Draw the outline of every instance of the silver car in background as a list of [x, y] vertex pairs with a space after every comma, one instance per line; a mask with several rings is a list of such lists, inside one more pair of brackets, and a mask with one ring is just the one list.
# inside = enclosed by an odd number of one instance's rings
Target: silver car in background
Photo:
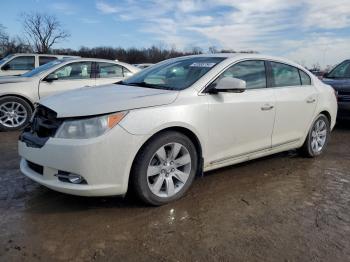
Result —
[[34, 103], [44, 97], [71, 90], [84, 87], [91, 87], [104, 84], [109, 84], [117, 82], [132, 75], [140, 70], [133, 66], [125, 63], [109, 60], [85, 58], [68, 58], [53, 61], [37, 68], [20, 76], [0, 77], [0, 131], [8, 131], [21, 129], [27, 124], [31, 117], [34, 107]]

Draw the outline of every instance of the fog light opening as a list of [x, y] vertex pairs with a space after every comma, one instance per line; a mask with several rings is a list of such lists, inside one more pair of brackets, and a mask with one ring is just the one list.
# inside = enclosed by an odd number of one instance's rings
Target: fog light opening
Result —
[[68, 177], [69, 182], [73, 183], [74, 184], [79, 184], [85, 179], [82, 176], [73, 174], [69, 174]]
[[59, 170], [57, 175], [56, 173], [56, 175], [61, 182], [63, 182], [75, 184], [87, 184], [87, 183], [83, 176], [71, 173], [64, 171]]

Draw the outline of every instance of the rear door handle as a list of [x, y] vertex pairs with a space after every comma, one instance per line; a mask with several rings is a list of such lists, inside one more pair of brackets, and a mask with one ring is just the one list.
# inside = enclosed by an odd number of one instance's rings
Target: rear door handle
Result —
[[313, 103], [317, 100], [314, 98], [309, 98], [309, 100], [308, 98], [306, 102], [309, 103]]
[[267, 111], [270, 110], [274, 108], [274, 106], [267, 104], [261, 107], [262, 112], [263, 111]]

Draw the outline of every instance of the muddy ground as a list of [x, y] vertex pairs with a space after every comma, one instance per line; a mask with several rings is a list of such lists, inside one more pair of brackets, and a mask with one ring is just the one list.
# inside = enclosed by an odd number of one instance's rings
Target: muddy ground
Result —
[[350, 261], [350, 124], [343, 124], [334, 131], [328, 148], [325, 154], [315, 159], [306, 159], [299, 156], [293, 151], [211, 172], [196, 180], [186, 197], [174, 203], [158, 208], [145, 207], [132, 198], [89, 198], [75, 197], [55, 192], [38, 185], [20, 174], [18, 167], [19, 161], [16, 142], [19, 133], [0, 133], [0, 261], [59, 261], [63, 260], [88, 261], [242, 261]]

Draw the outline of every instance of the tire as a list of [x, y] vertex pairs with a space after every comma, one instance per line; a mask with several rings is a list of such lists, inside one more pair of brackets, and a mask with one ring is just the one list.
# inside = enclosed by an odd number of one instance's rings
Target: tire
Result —
[[330, 123], [328, 119], [325, 115], [321, 114], [314, 120], [314, 121], [309, 131], [306, 139], [303, 145], [300, 149], [300, 153], [305, 156], [308, 157], [312, 158], [318, 156], [323, 153], [327, 145], [329, 140], [330, 130]]
[[31, 105], [28, 102], [21, 98], [12, 96], [9, 96], [0, 98], [0, 131], [12, 131], [19, 130], [23, 128], [27, 125], [30, 120], [33, 113]]
[[[196, 175], [198, 166], [198, 153], [193, 143], [188, 137], [181, 133], [173, 131], [167, 131], [157, 135], [149, 140], [142, 148], [135, 158], [131, 174], [131, 186], [134, 193], [144, 202], [151, 205], [158, 206], [169, 203], [182, 197], [190, 187]], [[174, 158], [172, 155], [174, 152]]]

